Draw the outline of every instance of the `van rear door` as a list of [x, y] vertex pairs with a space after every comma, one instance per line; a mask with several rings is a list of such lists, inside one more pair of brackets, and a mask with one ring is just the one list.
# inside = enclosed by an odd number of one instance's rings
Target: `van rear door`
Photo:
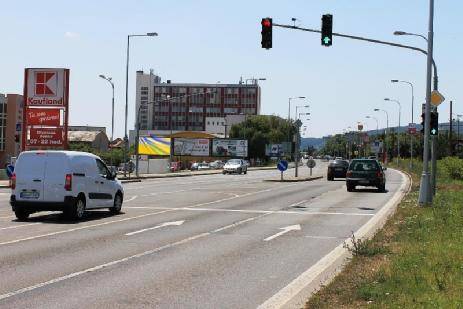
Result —
[[47, 152], [47, 160], [45, 172], [44, 185], [44, 201], [51, 202], [63, 202], [66, 194], [65, 188], [65, 181], [66, 175], [71, 173], [69, 166], [69, 160], [66, 154], [61, 152]]
[[44, 182], [46, 165], [47, 153], [37, 151], [39, 152], [25, 152], [20, 155], [15, 165], [16, 183], [15, 195], [17, 201], [44, 201]]

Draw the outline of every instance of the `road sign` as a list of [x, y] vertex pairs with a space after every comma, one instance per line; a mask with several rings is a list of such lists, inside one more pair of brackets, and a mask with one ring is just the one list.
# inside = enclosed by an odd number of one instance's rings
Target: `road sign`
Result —
[[443, 102], [445, 101], [445, 97], [437, 90], [433, 90], [431, 94], [431, 103], [432, 105], [437, 107], [438, 106]]
[[278, 170], [280, 170], [282, 172], [286, 171], [288, 168], [288, 161], [284, 160], [282, 160], [278, 162], [277, 166]]
[[415, 123], [409, 123], [408, 129], [408, 133], [413, 135], [417, 133], [417, 128]]
[[363, 124], [359, 123], [358, 124], [358, 131], [362, 131], [363, 129]]
[[301, 127], [302, 125], [302, 121], [299, 119], [295, 121], [295, 125], [298, 127]]
[[309, 168], [313, 168], [317, 165], [316, 164], [315, 160], [311, 159], [310, 158], [307, 162], [307, 167]]

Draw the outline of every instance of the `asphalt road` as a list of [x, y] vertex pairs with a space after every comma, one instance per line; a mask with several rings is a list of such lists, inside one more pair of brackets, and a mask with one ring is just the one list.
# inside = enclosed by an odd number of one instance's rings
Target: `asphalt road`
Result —
[[[309, 182], [287, 183], [264, 182], [263, 179], [280, 176], [277, 171], [256, 171], [243, 175], [215, 175], [153, 180], [125, 185], [126, 193], [122, 215], [110, 216], [108, 211], [90, 211], [83, 222], [68, 222], [58, 213], [35, 213], [28, 222], [16, 222], [8, 204], [9, 190], [0, 190], [0, 308], [256, 308], [288, 284], [329, 252], [371, 218], [399, 188], [403, 178], [396, 171], [388, 170], [387, 193], [378, 193], [373, 190], [361, 190], [351, 193], [347, 193], [344, 181], [329, 182], [324, 179]], [[325, 174], [325, 164], [319, 164], [313, 174]], [[307, 175], [309, 170], [303, 166], [301, 173]]]

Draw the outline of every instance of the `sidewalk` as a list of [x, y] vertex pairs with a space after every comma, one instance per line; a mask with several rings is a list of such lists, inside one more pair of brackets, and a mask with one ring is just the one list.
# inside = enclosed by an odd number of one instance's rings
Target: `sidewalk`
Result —
[[[128, 177], [118, 176], [118, 178], [122, 183], [133, 182], [139, 182], [145, 179], [163, 178], [180, 177], [199, 176], [204, 175], [208, 175], [221, 174], [223, 170], [219, 169], [219, 170], [194, 171], [183, 171], [170, 173], [160, 174], [143, 174], [138, 177]], [[271, 166], [269, 167], [252, 167], [248, 168], [248, 171], [267, 170], [276, 170], [276, 166]]]

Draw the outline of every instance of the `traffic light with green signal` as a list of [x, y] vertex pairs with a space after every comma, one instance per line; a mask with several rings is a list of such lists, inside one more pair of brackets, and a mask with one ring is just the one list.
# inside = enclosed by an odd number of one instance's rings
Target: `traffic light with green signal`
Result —
[[431, 112], [430, 130], [430, 135], [433, 136], [437, 136], [438, 134], [438, 112]]
[[262, 37], [261, 44], [262, 48], [268, 49], [272, 48], [272, 29], [273, 27], [272, 18], [266, 17], [268, 18], [262, 18], [261, 24], [262, 26], [262, 32], [261, 30]]
[[321, 43], [322, 45], [327, 47], [332, 45], [332, 34], [333, 20], [333, 16], [330, 14], [326, 14], [322, 16], [322, 20], [321, 39]]

